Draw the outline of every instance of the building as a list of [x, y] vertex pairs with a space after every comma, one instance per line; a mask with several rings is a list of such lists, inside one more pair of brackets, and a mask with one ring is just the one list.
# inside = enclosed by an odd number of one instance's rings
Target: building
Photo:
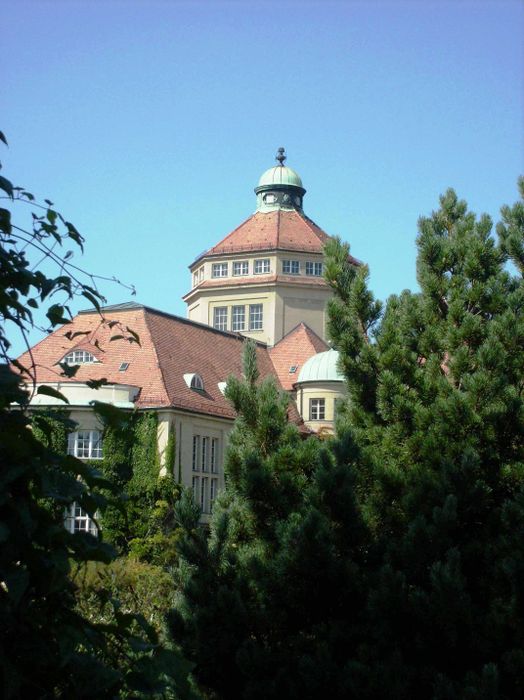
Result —
[[[103, 431], [92, 409], [92, 401], [104, 401], [127, 410], [154, 411], [158, 417], [158, 449], [162, 468], [172, 471], [178, 481], [192, 487], [206, 519], [218, 491], [224, 487], [223, 456], [235, 415], [223, 394], [228, 375], [241, 376], [242, 346], [247, 336], [255, 339], [261, 378], [273, 376], [281, 388], [291, 394], [289, 416], [305, 434], [332, 429], [337, 401], [344, 396], [344, 384], [336, 368], [337, 353], [326, 342], [326, 302], [331, 292], [323, 277], [323, 245], [329, 236], [303, 213], [304, 186], [297, 173], [285, 165], [283, 149], [279, 149], [278, 164], [264, 173], [255, 189], [257, 202], [255, 214], [189, 265], [193, 287], [185, 296], [188, 319], [135, 303], [105, 307], [102, 314], [93, 309], [79, 313], [69, 325], [59, 328], [18, 359], [25, 366], [36, 364], [37, 387], [43, 385], [56, 389], [68, 399], [71, 417], [79, 428], [69, 436], [69, 452], [80, 458], [103, 459]], [[76, 509], [69, 515], [72, 529], [89, 529], [88, 518]], [[52, 396], [36, 393], [31, 402], [36, 408], [61, 404]], [[167, 465], [165, 455], [170, 436], [177, 443], [173, 463]], [[74, 377], [64, 375], [63, 364], [79, 366]], [[92, 384], [104, 380], [97, 390]]]

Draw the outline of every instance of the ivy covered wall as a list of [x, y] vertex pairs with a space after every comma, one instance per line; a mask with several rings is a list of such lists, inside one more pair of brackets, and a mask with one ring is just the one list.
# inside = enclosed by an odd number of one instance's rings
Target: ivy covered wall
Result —
[[[125, 412], [106, 405], [100, 405], [94, 409], [103, 427], [103, 459], [89, 461], [97, 469], [120, 490], [121, 497], [106, 509], [98, 521], [104, 540], [114, 545], [121, 555], [130, 555], [137, 559], [161, 565], [169, 565], [175, 561], [175, 543], [178, 535], [173, 516], [173, 506], [180, 496], [181, 488], [175, 481], [172, 472], [176, 447], [174, 431], [170, 431], [164, 462], [167, 468], [162, 470], [157, 446], [158, 417], [155, 411], [137, 412]], [[66, 410], [56, 410], [35, 413], [33, 417], [33, 431], [40, 441], [62, 453], [67, 451], [67, 435], [77, 428]]]

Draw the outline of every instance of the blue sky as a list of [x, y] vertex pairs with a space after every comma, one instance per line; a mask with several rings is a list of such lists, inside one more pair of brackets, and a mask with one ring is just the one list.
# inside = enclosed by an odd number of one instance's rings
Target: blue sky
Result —
[[[181, 296], [190, 288], [188, 265], [199, 253], [221, 239], [255, 210], [254, 188], [262, 171], [273, 165], [277, 147], [286, 146], [289, 165], [299, 172], [306, 188], [304, 211], [325, 230], [350, 242], [353, 255], [370, 264], [370, 286], [379, 298], [416, 286], [415, 269], [417, 218], [438, 207], [438, 195], [451, 185], [476, 213], [487, 211], [496, 221], [500, 206], [517, 199], [516, 179], [524, 170], [523, 86], [524, 6], [519, 0], [408, 2], [398, 0], [358, 2], [231, 2], [41, 1], [7, 0], [3, 7], [1, 125], [11, 145], [2, 152], [3, 174], [42, 198], [49, 197], [87, 238], [86, 255], [74, 260], [90, 270], [136, 285], [138, 301], [177, 314], [186, 315]], [[126, 290], [110, 285], [102, 286], [110, 304], [131, 299]]]

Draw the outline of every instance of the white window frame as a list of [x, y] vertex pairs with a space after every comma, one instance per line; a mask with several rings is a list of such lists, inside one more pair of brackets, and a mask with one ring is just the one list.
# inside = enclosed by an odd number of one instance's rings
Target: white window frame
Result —
[[199, 458], [200, 448], [200, 435], [193, 435], [192, 459], [192, 471], [198, 471]]
[[228, 306], [222, 306], [220, 307], [214, 307], [213, 312], [213, 328], [224, 331], [227, 330], [228, 318]]
[[200, 494], [200, 506], [202, 513], [209, 513], [208, 506], [208, 485], [209, 479], [206, 475], [205, 477], [201, 477]]
[[233, 268], [232, 272], [233, 276], [247, 276], [249, 273], [249, 261], [245, 260], [246, 261], [233, 261]]
[[210, 438], [207, 436], [203, 436], [201, 442], [201, 446], [200, 463], [201, 471], [206, 472], [208, 471], [208, 452], [209, 442]]
[[246, 322], [245, 305], [236, 305], [232, 306], [231, 327], [232, 331], [244, 331], [246, 327]]
[[263, 304], [251, 304], [249, 307], [249, 331], [263, 330]]
[[212, 512], [214, 504], [218, 491], [218, 478], [211, 478], [210, 481], [209, 504], [209, 511]]
[[66, 510], [65, 525], [67, 531], [73, 534], [84, 532], [88, 533], [96, 537], [98, 534], [98, 529], [94, 520], [74, 501]]
[[305, 271], [306, 275], [311, 276], [322, 276], [323, 268], [322, 262], [307, 261], [305, 265]]
[[283, 274], [300, 275], [300, 260], [283, 260], [282, 263]]
[[88, 430], [80, 429], [68, 434], [68, 441], [67, 454], [74, 456], [80, 459], [99, 460], [103, 459], [103, 433], [99, 430]]
[[265, 258], [263, 259], [256, 259], [254, 262], [254, 274], [266, 274], [270, 272], [270, 258]]
[[221, 263], [212, 263], [212, 278], [223, 278], [228, 276], [228, 262], [223, 262]]
[[65, 355], [61, 362], [64, 364], [73, 365], [85, 364], [89, 364], [97, 362], [97, 360], [93, 354], [86, 350], [75, 350], [70, 352]]
[[218, 454], [219, 442], [218, 438], [211, 438], [210, 466], [211, 473], [216, 474], [218, 473]]
[[312, 398], [309, 400], [310, 416], [310, 420], [325, 420], [325, 398]]

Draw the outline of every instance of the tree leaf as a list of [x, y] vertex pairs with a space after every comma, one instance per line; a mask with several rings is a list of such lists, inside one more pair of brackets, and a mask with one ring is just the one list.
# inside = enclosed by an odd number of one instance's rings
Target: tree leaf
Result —
[[3, 132], [1, 130], [0, 132], [0, 139], [7, 147], [8, 145], [8, 143], [6, 138]]
[[52, 387], [45, 385], [40, 385], [37, 389], [37, 394], [43, 395], [55, 398], [60, 400], [68, 404], [69, 404], [69, 400], [60, 392]]
[[1, 189], [8, 194], [8, 195], [12, 200], [14, 192], [12, 183], [8, 180], [2, 176], [0, 176], [0, 189]]
[[104, 377], [105, 378], [97, 379], [91, 379], [86, 381], [86, 384], [89, 388], [94, 389], [98, 389], [106, 384], [107, 384], [108, 379]]

